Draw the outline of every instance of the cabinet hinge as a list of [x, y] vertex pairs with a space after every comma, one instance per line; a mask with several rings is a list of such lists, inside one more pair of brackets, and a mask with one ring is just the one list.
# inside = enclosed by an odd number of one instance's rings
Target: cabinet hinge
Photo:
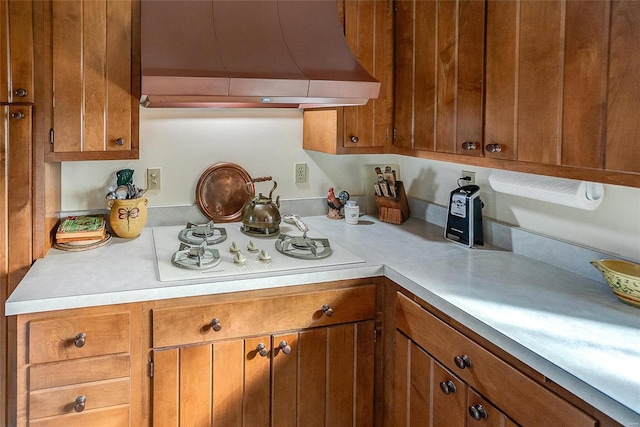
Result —
[[49, 142], [52, 146], [54, 143], [54, 132], [53, 128], [50, 128], [49, 137], [50, 135], [50, 142]]
[[151, 378], [153, 378], [154, 372], [154, 364], [152, 359], [150, 358], [149, 357], [148, 366], [148, 376]]
[[376, 343], [377, 341], [378, 332], [375, 328], [373, 331], [374, 338], [373, 336], [373, 342]]
[[393, 138], [392, 138], [395, 142], [397, 134], [396, 129], [395, 127], [393, 130]]

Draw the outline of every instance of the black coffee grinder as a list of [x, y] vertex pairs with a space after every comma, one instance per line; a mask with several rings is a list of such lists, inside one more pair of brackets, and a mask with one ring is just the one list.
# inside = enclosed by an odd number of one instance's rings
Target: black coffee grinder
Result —
[[483, 237], [482, 214], [483, 203], [480, 198], [480, 187], [476, 185], [464, 185], [451, 192], [450, 197], [445, 230], [445, 239], [467, 247], [483, 246]]

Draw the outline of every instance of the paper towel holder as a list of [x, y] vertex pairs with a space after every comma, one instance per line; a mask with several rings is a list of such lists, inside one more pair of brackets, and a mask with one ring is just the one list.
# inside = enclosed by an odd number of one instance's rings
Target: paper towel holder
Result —
[[538, 175], [504, 170], [493, 170], [488, 178], [491, 188], [497, 192], [566, 206], [586, 210], [594, 210], [600, 205], [604, 197], [604, 187], [602, 183], [575, 180], [542, 175]]

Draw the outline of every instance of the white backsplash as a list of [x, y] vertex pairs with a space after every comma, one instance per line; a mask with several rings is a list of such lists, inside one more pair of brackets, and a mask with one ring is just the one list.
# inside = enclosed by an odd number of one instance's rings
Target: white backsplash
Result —
[[[329, 187], [347, 191], [353, 196], [365, 196], [372, 183], [368, 182], [363, 169], [364, 165], [397, 164], [408, 196], [427, 202], [434, 206], [446, 206], [450, 192], [455, 188], [462, 169], [474, 171], [485, 206], [483, 216], [498, 223], [513, 225], [525, 230], [633, 259], [640, 259], [640, 189], [606, 185], [603, 204], [594, 211], [585, 211], [493, 192], [488, 184], [489, 169], [394, 155], [332, 155], [302, 150], [302, 112], [298, 110], [274, 109], [234, 110], [214, 109], [141, 109], [140, 159], [128, 161], [104, 161], [66, 162], [62, 164], [61, 204], [63, 212], [106, 209], [105, 196], [107, 186], [117, 170], [127, 168], [135, 169], [134, 181], [138, 186], [146, 187], [146, 168], [162, 167], [162, 190], [147, 191], [150, 208], [163, 208], [164, 212], [195, 205], [195, 189], [199, 176], [213, 163], [228, 161], [240, 164], [253, 176], [271, 175], [279, 184], [274, 194], [285, 200], [305, 200], [295, 207], [302, 216], [324, 206], [322, 202]], [[294, 163], [307, 163], [308, 183], [294, 184]], [[361, 209], [365, 210], [367, 203], [360, 203]]]

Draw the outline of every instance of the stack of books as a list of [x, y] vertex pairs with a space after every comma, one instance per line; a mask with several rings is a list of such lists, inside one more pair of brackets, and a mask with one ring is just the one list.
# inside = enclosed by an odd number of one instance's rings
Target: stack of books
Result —
[[59, 245], [76, 245], [80, 246], [87, 245], [91, 245], [103, 241], [108, 237], [108, 233], [106, 229], [106, 221], [103, 215], [83, 215], [79, 216], [68, 216], [62, 220], [56, 232], [56, 243]]

